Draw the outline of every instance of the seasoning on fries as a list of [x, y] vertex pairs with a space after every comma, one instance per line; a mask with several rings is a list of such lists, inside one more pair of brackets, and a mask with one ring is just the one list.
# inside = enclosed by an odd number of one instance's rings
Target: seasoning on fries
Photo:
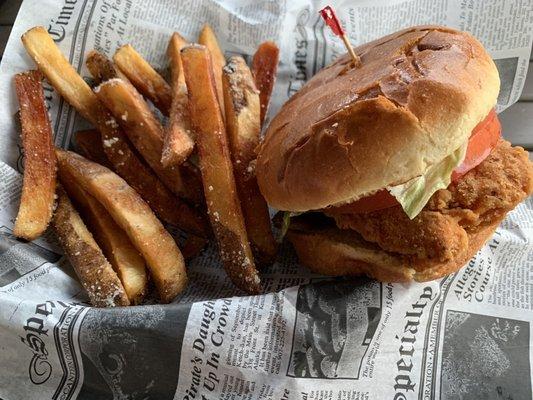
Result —
[[104, 152], [101, 139], [100, 132], [95, 129], [89, 129], [76, 132], [74, 138], [76, 151], [86, 158], [110, 169], [113, 169], [107, 158]]
[[133, 85], [140, 93], [151, 101], [164, 115], [168, 116], [171, 108], [172, 98], [172, 92], [171, 88], [165, 80], [131, 45], [127, 44], [118, 49], [112, 59], [118, 67], [127, 77]]
[[74, 269], [82, 285], [88, 294], [91, 304], [97, 307], [126, 306], [130, 304], [123, 286], [114, 270], [105, 257], [74, 207], [63, 189], [59, 188], [57, 205], [52, 222], [53, 227], [67, 258]]
[[193, 133], [191, 127], [188, 106], [187, 89], [183, 73], [180, 51], [187, 43], [178, 33], [173, 33], [167, 49], [167, 55], [170, 62], [170, 66], [172, 82], [172, 103], [170, 111], [170, 121], [165, 134], [164, 143], [161, 160], [164, 166], [177, 165], [182, 164], [190, 155], [194, 147]]
[[222, 70], [226, 63], [224, 55], [219, 45], [215, 35], [209, 24], [205, 24], [202, 29], [199, 36], [198, 43], [199, 43], [207, 47], [211, 56], [212, 66], [216, 90], [216, 96], [220, 105], [220, 107], [223, 119], [225, 118], [224, 114], [225, 110], [223, 102], [224, 101], [222, 89]]
[[259, 276], [256, 270], [237, 193], [223, 119], [217, 98], [214, 78], [208, 49], [204, 46], [198, 45], [184, 47], [181, 54], [188, 91], [191, 120], [195, 132], [207, 206], [212, 227], [219, 246], [221, 257], [228, 275], [238, 287], [250, 293], [259, 293], [261, 289]]
[[109, 213], [115, 221], [126, 233], [131, 241], [144, 258], [154, 281], [161, 301], [167, 303], [183, 290], [187, 281], [184, 259], [174, 240], [135, 190], [130, 187], [124, 180], [110, 170], [100, 165], [90, 161], [72, 152], [56, 149], [56, 154], [60, 170], [65, 170], [75, 181], [84, 190], [94, 197]]
[[251, 73], [243, 58], [238, 55], [230, 58], [223, 70], [223, 82], [224, 102], [226, 109], [226, 127], [229, 145], [231, 151], [236, 184], [248, 234], [257, 263], [263, 265], [272, 263], [276, 255], [277, 247], [272, 232], [270, 217], [268, 207], [258, 188], [253, 166], [256, 156], [255, 150], [260, 140], [260, 99]]
[[146, 296], [148, 280], [144, 259], [133, 245], [127, 235], [115, 222], [111, 216], [101, 204], [78, 185], [75, 180], [66, 170], [62, 169], [58, 173], [63, 187], [81, 215], [83, 220], [88, 227], [105, 256], [119, 277], [131, 304], [139, 304]]
[[164, 167], [161, 162], [161, 156], [163, 148], [164, 135], [162, 126], [150, 109], [148, 105], [135, 89], [127, 83], [119, 79], [113, 79], [100, 84], [95, 90], [96, 95], [107, 107], [127, 134], [128, 138], [154, 171], [162, 182], [176, 195], [188, 199], [195, 204], [200, 204], [202, 200], [202, 193], [198, 190], [190, 190], [185, 186], [179, 166]]
[[[210, 234], [210, 229], [205, 218], [199, 214], [199, 210], [192, 207], [182, 200], [174, 198], [169, 198], [171, 203], [165, 208], [166, 218], [161, 218], [171, 224], [176, 226], [185, 231], [201, 237], [208, 237]], [[96, 130], [84, 130], [76, 133], [75, 136], [76, 147], [79, 149], [81, 154], [90, 160], [111, 169], [110, 165], [105, 156], [100, 138], [100, 133]]]
[[56, 158], [54, 152], [52, 127], [50, 123], [46, 106], [41, 82], [42, 76], [39, 71], [29, 71], [15, 75], [15, 88], [20, 107], [21, 135], [25, 158], [22, 193], [19, 209], [14, 228], [14, 235], [27, 240], [32, 240], [40, 236], [46, 229], [52, 217], [56, 185]]
[[[274, 261], [277, 246], [272, 234], [268, 208], [258, 189], [254, 168], [262, 121], [270, 97], [279, 55], [273, 43], [263, 43], [255, 54], [253, 75], [241, 57], [233, 57], [225, 69], [226, 61], [211, 27], [205, 24], [198, 37], [200, 45], [190, 45], [178, 32], [172, 35], [167, 48], [171, 77], [171, 85], [128, 43], [118, 49], [112, 59], [95, 50], [88, 52], [85, 63], [97, 86], [93, 90], [66, 59], [44, 27], [33, 27], [22, 36], [23, 45], [40, 70], [16, 75], [15, 83], [21, 106], [22, 135], [26, 152], [26, 173], [21, 206], [15, 229], [21, 237], [32, 239], [42, 233], [50, 219], [57, 236], [88, 295], [92, 304], [99, 307], [138, 304], [146, 297], [150, 280], [154, 281], [161, 302], [170, 302], [185, 288], [187, 280], [185, 260], [198, 256], [214, 233], [226, 273], [238, 288], [252, 294], [261, 292], [261, 282], [254, 263], [265, 265]], [[41, 84], [41, 73], [66, 101], [95, 127], [75, 133], [74, 147], [87, 158], [67, 150], [55, 149]], [[182, 252], [158, 218], [187, 233]], [[61, 180], [57, 213], [52, 216], [56, 185], [56, 172]], [[169, 118], [166, 127], [147, 100]], [[30, 219], [35, 225], [28, 234]], [[30, 216], [30, 210], [40, 217]]]
[[68, 62], [44, 27], [35, 27], [26, 32], [22, 37], [22, 41], [28, 53], [36, 63], [39, 69], [62, 97], [100, 131], [103, 149], [114, 170], [134, 188], [162, 219], [177, 226], [181, 224], [180, 213], [176, 213], [175, 206], [176, 201], [175, 197], [139, 158], [130, 146], [124, 134], [119, 128], [117, 122], [109, 112], [101, 103], [91, 89], [83, 79]]

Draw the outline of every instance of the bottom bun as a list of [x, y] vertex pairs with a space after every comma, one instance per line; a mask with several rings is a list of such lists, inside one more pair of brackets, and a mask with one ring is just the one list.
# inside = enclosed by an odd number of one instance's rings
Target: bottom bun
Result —
[[429, 265], [415, 265], [399, 255], [384, 251], [375, 244], [365, 241], [357, 232], [350, 230], [342, 230], [335, 227], [319, 228], [314, 228], [308, 223], [296, 222], [291, 224], [287, 237], [294, 247], [301, 263], [316, 273], [332, 276], [352, 276], [365, 275], [382, 282], [407, 282], [414, 281], [421, 282], [433, 280], [455, 272], [465, 265], [491, 237], [503, 218], [503, 216], [491, 223], [478, 228], [475, 232], [468, 233], [469, 248], [458, 257], [443, 263], [433, 262]]

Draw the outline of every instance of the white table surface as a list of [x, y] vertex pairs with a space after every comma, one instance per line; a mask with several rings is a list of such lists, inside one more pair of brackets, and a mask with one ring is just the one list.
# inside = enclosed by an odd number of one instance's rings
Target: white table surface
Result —
[[[531, 58], [525, 86], [520, 101], [500, 114], [500, 118], [503, 126], [503, 135], [514, 144], [522, 146], [533, 152], [533, 57]], [[9, 34], [22, 0], [0, 0], [0, 59], [1, 59]], [[532, 158], [533, 154], [530, 154], [530, 158]]]

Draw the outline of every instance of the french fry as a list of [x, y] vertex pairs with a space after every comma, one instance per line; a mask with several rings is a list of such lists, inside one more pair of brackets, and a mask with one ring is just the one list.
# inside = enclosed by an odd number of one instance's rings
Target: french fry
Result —
[[172, 98], [172, 89], [164, 79], [131, 45], [127, 44], [119, 48], [113, 56], [113, 60], [118, 67], [128, 78], [132, 84], [141, 94], [147, 98], [166, 116], [168, 116], [171, 108]]
[[252, 64], [252, 71], [257, 89], [259, 90], [259, 94], [261, 107], [261, 114], [260, 118], [262, 127], [267, 112], [276, 77], [277, 69], [279, 61], [279, 49], [274, 42], [268, 41], [260, 45], [253, 57]]
[[42, 234], [46, 229], [52, 217], [56, 184], [56, 158], [54, 153], [53, 136], [44, 97], [43, 89], [41, 84], [42, 74], [37, 71], [30, 71], [15, 75], [15, 87], [20, 107], [21, 134], [25, 157], [25, 165], [21, 200], [14, 228], [14, 235], [28, 240], [33, 240]]
[[[178, 179], [178, 185], [174, 182], [161, 178], [164, 183], [169, 183], [169, 189], [180, 196], [188, 199], [195, 203], [203, 203], [203, 196], [199, 174], [189, 170], [185, 165], [181, 174], [174, 168], [169, 172], [165, 172], [164, 174]], [[128, 79], [119, 69], [115, 67], [114, 63], [102, 54], [94, 51], [89, 54], [86, 62], [93, 76], [97, 80], [105, 81], [119, 78], [130, 87], [132, 93], [137, 91], [130, 83]], [[165, 154], [165, 148], [169, 134], [164, 134], [161, 128], [156, 136], [150, 135], [143, 137], [142, 141], [155, 141], [149, 146], [154, 147], [159, 147], [160, 140], [159, 136], [165, 136], [161, 159], [164, 169], [168, 169], [174, 165], [183, 164], [190, 153], [190, 150], [187, 154], [180, 162], [171, 162], [163, 163], [163, 159], [169, 160], [165, 156], [170, 154], [167, 149]], [[184, 130], [184, 133], [190, 132], [190, 126], [188, 114], [188, 102], [186, 92], [186, 86], [182, 77], [182, 85], [181, 108], [181, 112], [186, 119], [177, 121], [174, 117], [174, 124], [179, 123]], [[179, 145], [175, 138], [168, 141], [172, 148]], [[194, 175], [183, 177], [186, 188], [184, 188], [180, 177], [185, 173]], [[153, 169], [157, 170], [162, 168], [159, 162]], [[136, 126], [137, 132], [144, 126], [141, 122], [141, 126]], [[119, 122], [122, 120], [122, 115], [127, 115], [126, 113], [120, 115]], [[171, 126], [172, 128], [173, 118], [171, 114]], [[159, 121], [155, 120], [156, 125], [160, 125]], [[142, 99], [140, 103], [145, 103]]]
[[120, 279], [131, 304], [139, 304], [146, 294], [148, 280], [144, 260], [125, 233], [114, 221], [107, 211], [97, 200], [82, 189], [68, 173], [64, 168], [58, 172], [63, 187], [81, 215], [83, 220], [90, 230], [95, 240]]
[[205, 197], [203, 191], [203, 187], [201, 174], [200, 170], [195, 162], [197, 162], [197, 155], [194, 163], [192, 159], [186, 161], [179, 166], [182, 173], [182, 177], [185, 186], [189, 192], [195, 196], [190, 198], [199, 199], [199, 203], [195, 204], [199, 209], [205, 209]]
[[209, 217], [218, 243], [221, 256], [225, 268], [232, 281], [240, 288], [250, 293], [259, 293], [261, 289], [259, 276], [255, 267], [252, 252], [249, 244], [243, 217], [237, 194], [225, 129], [216, 95], [215, 83], [208, 49], [204, 46], [198, 45], [192, 45], [184, 48], [181, 53], [188, 93], [191, 118], [191, 122], [196, 133], [199, 158]]
[[100, 132], [95, 129], [89, 129], [76, 132], [74, 136], [75, 138], [75, 144], [76, 150], [86, 158], [110, 169], [113, 169], [107, 158], [103, 149]]
[[181, 85], [185, 87], [185, 95], [186, 93], [186, 83], [183, 70], [183, 66], [180, 53], [182, 48], [188, 45], [188, 43], [178, 32], [174, 32], [171, 38], [167, 47], [167, 56], [169, 60], [171, 76], [171, 87], [176, 87]]
[[86, 65], [89, 71], [95, 80], [97, 84], [110, 79], [118, 78], [123, 80], [129, 82], [128, 78], [120, 71], [110, 59], [103, 54], [95, 50], [91, 50], [87, 56]]
[[259, 190], [253, 167], [256, 157], [255, 149], [259, 143], [260, 137], [260, 99], [251, 72], [242, 57], [236, 56], [230, 58], [223, 70], [223, 82], [224, 102], [226, 109], [226, 126], [229, 145], [232, 157], [235, 179], [245, 221], [246, 228], [257, 264], [271, 264], [274, 260], [276, 253], [276, 243], [272, 233], [270, 217], [267, 204]]
[[181, 197], [189, 200], [194, 204], [201, 204], [203, 200], [201, 190], [190, 190], [185, 186], [179, 166], [164, 167], [161, 162], [161, 156], [163, 148], [164, 135], [162, 126], [150, 109], [148, 105], [136, 90], [130, 85], [119, 79], [112, 79], [101, 84], [95, 89], [95, 93], [117, 119], [133, 144], [161, 180], [172, 192]]
[[100, 131], [104, 151], [114, 170], [133, 187], [163, 220], [179, 226], [180, 222], [174, 210], [176, 201], [174, 196], [138, 157], [131, 148], [124, 134], [119, 128], [115, 120], [109, 112], [101, 103], [88, 85], [65, 58], [46, 30], [42, 27], [35, 27], [26, 32], [22, 37], [22, 41], [28, 53], [48, 80], [63, 98]]
[[222, 70], [226, 63], [224, 55], [219, 45], [215, 35], [209, 24], [205, 24], [200, 32], [198, 42], [203, 45], [206, 46], [210, 53], [211, 57], [213, 72], [215, 81], [216, 93], [218, 101], [219, 102], [223, 120], [225, 119], [225, 114], [224, 100], [222, 88]]
[[192, 136], [188, 106], [187, 90], [184, 78], [182, 65], [180, 51], [187, 43], [178, 33], [174, 33], [171, 38], [167, 50], [167, 55], [170, 61], [170, 65], [172, 81], [172, 103], [170, 111], [170, 121], [165, 134], [164, 143], [161, 160], [164, 166], [177, 165], [181, 164], [188, 158], [194, 147], [194, 142]]
[[130, 304], [123, 286], [114, 270], [105, 257], [79, 215], [72, 205], [63, 189], [59, 187], [57, 208], [51, 222], [66, 256], [73, 267], [82, 285], [87, 292], [92, 305], [99, 307], [126, 306]]
[[[165, 206], [163, 220], [182, 229], [187, 232], [204, 237], [210, 236], [210, 229], [204, 217], [200, 215], [196, 209], [191, 207], [183, 201], [174, 197], [168, 197], [169, 201]], [[107, 167], [111, 169], [105, 155], [100, 137], [100, 133], [96, 130], [86, 130], [77, 132], [75, 136], [76, 145], [84, 156], [90, 160]], [[189, 179], [194, 179], [191, 174]], [[191, 184], [187, 180], [186, 184]]]
[[59, 169], [66, 170], [81, 187], [103, 205], [116, 222], [126, 233], [131, 241], [144, 258], [150, 271], [162, 302], [169, 302], [184, 289], [187, 281], [184, 259], [173, 238], [165, 229], [136, 191], [132, 188], [120, 177], [108, 169], [98, 164], [92, 162], [72, 152], [56, 149]]

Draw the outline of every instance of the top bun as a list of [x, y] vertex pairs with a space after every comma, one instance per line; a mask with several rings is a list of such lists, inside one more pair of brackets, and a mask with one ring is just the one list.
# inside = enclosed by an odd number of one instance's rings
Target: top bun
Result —
[[424, 173], [428, 167], [449, 155], [467, 141], [473, 129], [484, 118], [496, 104], [500, 83], [496, 66], [481, 44], [470, 34], [439, 26], [420, 26], [403, 30], [353, 49], [361, 57], [362, 67], [354, 68], [348, 55], [341, 57], [313, 77], [283, 106], [268, 128], [257, 158], [256, 173], [261, 191], [269, 204], [279, 210], [306, 211], [351, 202], [386, 187], [400, 184]]

